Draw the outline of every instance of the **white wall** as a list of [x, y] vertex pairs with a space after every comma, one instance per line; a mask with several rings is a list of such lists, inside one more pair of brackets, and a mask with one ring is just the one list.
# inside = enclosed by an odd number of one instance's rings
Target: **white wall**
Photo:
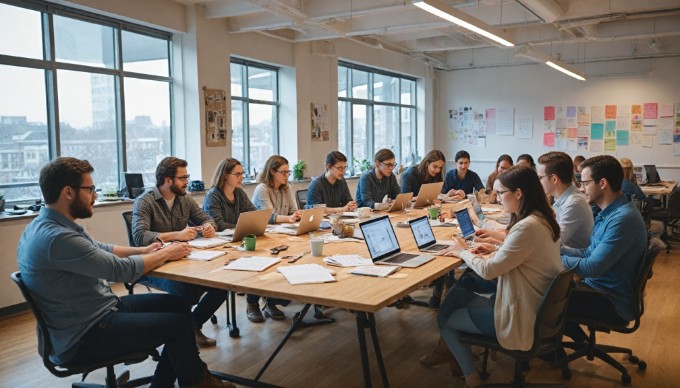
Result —
[[[529, 153], [535, 158], [555, 148], [542, 146], [543, 126], [543, 107], [547, 105], [563, 106], [580, 105], [630, 104], [651, 102], [666, 103], [680, 103], [680, 78], [677, 73], [680, 68], [680, 58], [654, 60], [651, 64], [646, 60], [643, 67], [652, 66], [652, 74], [626, 77], [593, 77], [584, 82], [575, 80], [544, 65], [539, 65], [441, 72], [440, 97], [436, 114], [436, 131], [439, 144], [445, 144], [446, 157], [451, 159], [461, 146], [449, 138], [448, 127], [448, 109], [464, 106], [470, 106], [481, 113], [487, 108], [515, 108], [515, 116], [533, 117], [533, 139], [517, 139], [512, 136], [487, 136], [487, 148], [466, 148], [472, 158], [472, 169], [479, 173], [483, 180], [492, 170], [498, 156], [506, 152], [514, 158], [523, 153]], [[653, 148], [644, 148], [640, 145], [618, 147], [613, 155], [617, 157], [630, 157], [636, 165], [657, 164], [663, 179], [680, 179], [680, 157], [673, 156], [672, 145], [659, 145], [655, 139]], [[624, 68], [630, 72], [630, 63], [606, 63], [609, 72], [615, 73]], [[569, 152], [573, 156], [580, 154], [589, 157], [595, 154], [590, 152]]]

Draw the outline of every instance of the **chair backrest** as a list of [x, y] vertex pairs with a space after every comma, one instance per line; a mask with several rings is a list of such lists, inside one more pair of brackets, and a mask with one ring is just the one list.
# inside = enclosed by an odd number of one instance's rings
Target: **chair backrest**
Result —
[[634, 303], [635, 321], [633, 325], [622, 330], [617, 330], [625, 333], [636, 331], [640, 324], [640, 319], [644, 312], [644, 293], [648, 279], [651, 277], [653, 266], [657, 256], [660, 251], [665, 248], [664, 243], [657, 237], [650, 239], [645, 255], [644, 260], [636, 277], [634, 287]]
[[129, 246], [133, 247], [136, 246], [134, 242], [134, 240], [132, 232], [132, 211], [125, 211], [121, 213], [124, 220], [126, 226], [127, 234], [129, 242]]
[[42, 314], [22, 279], [20, 272], [15, 272], [11, 274], [11, 278], [17, 285], [36, 319], [37, 323], [38, 348], [39, 353], [42, 357], [44, 366], [54, 375], [58, 377], [64, 377], [79, 373], [79, 372], [60, 368], [48, 358], [51, 353], [52, 353], [53, 349], [51, 342], [47, 325]]
[[680, 185], [672, 191], [667, 204], [668, 212], [668, 217], [672, 219], [676, 219], [680, 218]]
[[564, 327], [565, 319], [569, 296], [572, 288], [571, 283], [573, 274], [573, 270], [564, 270], [555, 276], [548, 287], [538, 307], [534, 330], [534, 342], [532, 348], [529, 352], [538, 351], [541, 346], [549, 340], [554, 340], [555, 346], [561, 342]]
[[307, 203], [307, 195], [308, 191], [309, 190], [306, 189], [302, 190], [297, 190], [296, 193], [296, 200], [298, 208], [299, 209], [304, 209]]

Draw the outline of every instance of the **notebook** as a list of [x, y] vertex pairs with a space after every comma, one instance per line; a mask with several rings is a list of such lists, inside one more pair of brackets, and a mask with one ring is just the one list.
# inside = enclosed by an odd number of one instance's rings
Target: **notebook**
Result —
[[295, 235], [296, 236], [307, 233], [317, 231], [319, 228], [325, 212], [325, 208], [319, 207], [320, 208], [305, 209], [297, 226], [294, 224], [289, 224], [276, 229], [279, 233]]
[[397, 265], [402, 267], [415, 268], [434, 259], [432, 255], [426, 255], [406, 253], [401, 252], [400, 246], [388, 215], [380, 217], [376, 218], [360, 223], [359, 225], [364, 237], [371, 258], [375, 264]]
[[228, 229], [215, 233], [219, 236], [227, 237], [227, 241], [231, 241], [234, 242], [242, 240], [244, 236], [251, 234], [258, 236], [264, 235], [270, 217], [272, 213], [272, 209], [264, 209], [241, 213], [238, 218], [236, 226], [233, 230]]
[[411, 199], [413, 195], [412, 191], [409, 193], [404, 193], [398, 194], [396, 198], [395, 198], [387, 212], [394, 212], [401, 211], [405, 208], [406, 208]]
[[421, 208], [432, 205], [439, 195], [443, 186], [443, 182], [435, 182], [435, 183], [422, 184], [414, 205], [415, 208]]
[[409, 221], [409, 226], [414, 236], [418, 249], [422, 252], [429, 252], [436, 253], [451, 247], [453, 245], [449, 244], [437, 243], [437, 242], [427, 216], [423, 216]]

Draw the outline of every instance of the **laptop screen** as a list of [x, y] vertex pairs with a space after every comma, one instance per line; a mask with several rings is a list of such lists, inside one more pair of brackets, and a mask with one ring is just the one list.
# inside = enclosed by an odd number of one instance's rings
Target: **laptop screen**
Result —
[[421, 217], [410, 221], [409, 225], [414, 236], [417, 245], [419, 249], [423, 247], [427, 246], [436, 242], [436, 239], [433, 233], [432, 229], [426, 216]]
[[644, 165], [645, 170], [647, 178], [647, 182], [648, 184], [659, 183], [660, 181], [660, 177], [658, 173], [657, 169], [655, 165]]
[[484, 216], [482, 208], [479, 203], [477, 199], [475, 194], [469, 194], [467, 197], [471, 203], [472, 206], [476, 214], [480, 220], [484, 219]]
[[361, 223], [360, 226], [362, 232], [370, 255], [374, 261], [383, 257], [400, 251], [400, 247], [388, 216], [382, 216], [384, 217], [377, 218]]
[[466, 239], [474, 236], [475, 230], [467, 208], [465, 208], [455, 212], [460, 228], [464, 238]]

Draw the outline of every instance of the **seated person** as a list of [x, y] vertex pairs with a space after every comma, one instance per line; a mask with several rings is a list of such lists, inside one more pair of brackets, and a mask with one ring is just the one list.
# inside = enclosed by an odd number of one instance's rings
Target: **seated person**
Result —
[[[528, 350], [533, 344], [535, 319], [538, 307], [551, 281], [562, 269], [559, 254], [559, 243], [560, 229], [534, 170], [523, 166], [514, 166], [497, 179], [494, 185], [505, 212], [512, 214], [509, 231], [504, 243], [497, 249], [492, 244], [481, 243], [470, 250], [463, 238], [455, 237], [456, 243], [446, 254], [460, 257], [483, 279], [499, 278], [496, 294], [489, 299], [462, 288], [454, 288], [448, 294], [439, 311], [438, 321], [443, 341], [435, 348], [434, 352], [447, 353], [442, 348], [448, 347], [453, 356], [449, 358], [450, 373], [455, 376], [464, 375], [468, 387], [482, 387], [481, 378], [475, 367], [474, 359], [470, 346], [459, 342], [461, 332], [484, 335], [496, 339], [505, 349]], [[492, 253], [488, 259], [476, 255]]]
[[389, 200], [393, 200], [400, 193], [400, 189], [393, 171], [396, 166], [394, 153], [390, 150], [386, 149], [380, 149], [374, 156], [374, 167], [364, 172], [360, 178], [357, 188], [356, 195], [356, 199], [358, 207], [369, 207], [376, 210], [386, 210], [391, 206], [387, 203], [383, 203], [383, 198], [387, 197]]
[[499, 157], [497, 161], [495, 170], [488, 176], [485, 192], [488, 195], [485, 202], [493, 204], [497, 203], [497, 195], [493, 188], [494, 181], [498, 178], [497, 177], [508, 169], [513, 166], [513, 161], [512, 157], [506, 154], [504, 154]]
[[[257, 180], [258, 184], [254, 190], [253, 203], [257, 209], [272, 209], [273, 213], [269, 221], [270, 224], [283, 223], [294, 223], [301, 219], [302, 212], [297, 207], [288, 178], [291, 173], [288, 160], [281, 155], [273, 155], [268, 158], [263, 169], [258, 176]], [[285, 320], [285, 314], [276, 305], [287, 305], [289, 301], [272, 298], [266, 298], [266, 303], [263, 309], [265, 316], [270, 317], [275, 320]], [[247, 317], [252, 322], [263, 322], [264, 318], [260, 312], [259, 305], [260, 295], [247, 294]]]
[[474, 190], [480, 191], [484, 188], [480, 178], [474, 171], [469, 170], [470, 160], [470, 155], [467, 151], [461, 150], [456, 153], [455, 158], [456, 168], [447, 172], [442, 190], [442, 194], [446, 194], [454, 199], [464, 199], [467, 194], [472, 194]]
[[573, 160], [574, 178], [574, 183], [576, 187], [580, 187], [581, 175], [580, 169], [580, 165], [585, 159], [586, 158], [581, 155], [576, 155]]
[[568, 154], [556, 151], [547, 153], [539, 157], [537, 170], [539, 179], [544, 189], [546, 194], [552, 195], [555, 199], [554, 208], [556, 212], [556, 218], [561, 230], [561, 244], [575, 248], [586, 248], [590, 243], [590, 236], [593, 226], [593, 217], [591, 208], [585, 196], [576, 187], [573, 183], [573, 174], [572, 161]]
[[[613, 156], [603, 155], [587, 159], [581, 164], [582, 178], [580, 191], [585, 194], [590, 204], [596, 205], [600, 210], [595, 218], [589, 246], [581, 249], [562, 246], [561, 251], [564, 268], [573, 268], [576, 274], [581, 277], [579, 285], [584, 287], [603, 291], [603, 294], [581, 291], [582, 287], [576, 287], [571, 293], [566, 317], [589, 318], [610, 322], [614, 324], [625, 324], [634, 318], [634, 282], [643, 261], [647, 245], [647, 229], [640, 213], [625, 197], [621, 190], [623, 178], [623, 170], [620, 163]], [[588, 337], [579, 324], [567, 322], [564, 333], [576, 342], [586, 341]]]
[[107, 282], [133, 282], [144, 274], [166, 262], [179, 259], [189, 254], [191, 249], [186, 243], [173, 244], [162, 249], [161, 242], [153, 242], [143, 247], [128, 247], [102, 243], [94, 240], [74, 221], [91, 217], [97, 195], [92, 177], [93, 167], [86, 161], [70, 157], [59, 157], [48, 163], [42, 168], [39, 179], [41, 191], [46, 204], [39, 214], [25, 229], [18, 244], [17, 256], [22, 278], [43, 315], [52, 336], [53, 354], [49, 355], [53, 362], [60, 364], [92, 363], [154, 348], [164, 345], [150, 386], [157, 387], [172, 387], [176, 379], [182, 387], [234, 387], [232, 383], [224, 382], [211, 375], [199, 357], [189, 307], [182, 298], [167, 294], [152, 294], [116, 296]]
[[214, 221], [219, 231], [235, 228], [239, 215], [242, 213], [257, 210], [242, 188], [244, 173], [243, 167], [239, 161], [233, 158], [228, 158], [221, 161], [216, 170], [212, 182], [212, 187], [207, 193], [203, 205], [203, 211], [207, 213]]
[[644, 193], [637, 183], [637, 179], [633, 167], [633, 162], [628, 158], [619, 158], [619, 162], [620, 162], [623, 169], [624, 179], [622, 183], [621, 191], [625, 194], [628, 200], [632, 200], [633, 195], [639, 201], [645, 200], [646, 197]]
[[326, 172], [310, 182], [307, 193], [307, 207], [311, 209], [314, 205], [321, 204], [326, 204], [325, 213], [329, 214], [348, 211], [353, 211], [357, 209], [357, 204], [352, 198], [347, 184], [344, 178], [344, 175], [347, 168], [347, 159], [345, 155], [338, 151], [332, 151], [326, 157]]
[[411, 192], [415, 198], [419, 194], [420, 188], [423, 184], [439, 182], [443, 182], [443, 172], [446, 162], [444, 154], [438, 150], [432, 150], [425, 155], [425, 157], [416, 165], [408, 168], [401, 176], [402, 181], [401, 189], [401, 193], [407, 193]]
[[[175, 157], [166, 157], [156, 167], [156, 186], [151, 190], [147, 190], [135, 200], [132, 216], [132, 226], [133, 238], [136, 246], [146, 246], [155, 241], [188, 241], [193, 239], [199, 234], [209, 238], [215, 236], [215, 228], [212, 220], [186, 192], [189, 179], [186, 161]], [[217, 311], [227, 296], [227, 291], [163, 278], [148, 277], [146, 281], [149, 285], [185, 299], [188, 306], [196, 305], [192, 313], [195, 326], [196, 341], [200, 347], [211, 347], [216, 345], [216, 341], [205, 336], [201, 329], [204, 323]]]
[[536, 165], [532, 156], [528, 154], [522, 154], [518, 156], [516, 164], [529, 167], [535, 170], [536, 170]]

